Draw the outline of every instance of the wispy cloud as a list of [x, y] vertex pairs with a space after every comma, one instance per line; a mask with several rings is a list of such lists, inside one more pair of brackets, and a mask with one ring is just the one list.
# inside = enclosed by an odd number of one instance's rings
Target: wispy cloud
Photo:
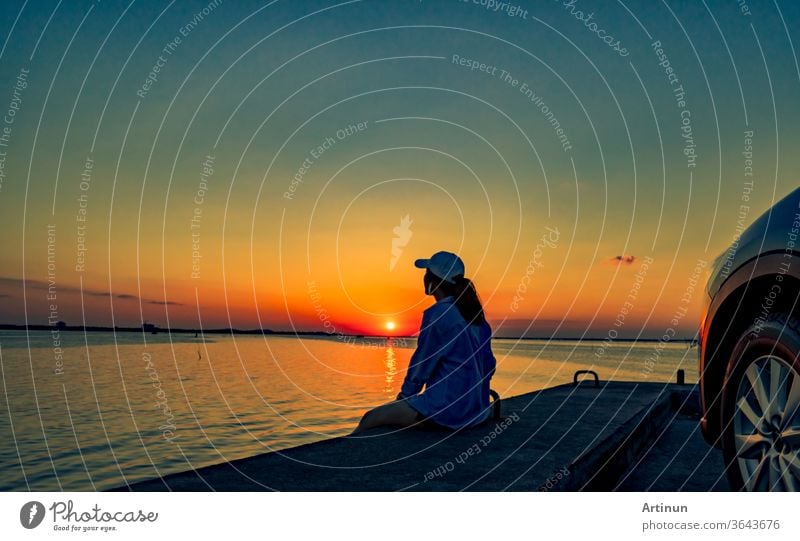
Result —
[[[119, 300], [128, 300], [139, 301], [145, 304], [168, 306], [183, 306], [183, 303], [167, 300], [158, 300], [142, 298], [136, 295], [124, 293], [115, 293], [89, 288], [83, 288], [67, 285], [55, 284], [56, 291], [60, 293], [82, 293], [86, 296], [112, 298]], [[49, 285], [47, 282], [33, 279], [23, 280], [18, 278], [4, 277], [0, 277], [0, 287], [17, 289], [23, 287], [23, 281], [27, 288], [42, 290], [48, 289]], [[0, 298], [4, 297], [7, 298], [12, 295], [6, 294], [0, 294]]]

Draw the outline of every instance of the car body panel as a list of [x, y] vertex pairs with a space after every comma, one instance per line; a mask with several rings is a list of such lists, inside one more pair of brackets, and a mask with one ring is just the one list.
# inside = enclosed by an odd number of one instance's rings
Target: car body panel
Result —
[[[738, 242], [734, 242], [715, 262], [709, 282], [707, 291], [710, 297], [714, 298], [724, 282], [738, 269], [751, 260], [765, 254], [773, 252], [796, 251], [797, 233], [800, 228], [800, 188], [797, 188], [754, 221], [740, 236]], [[790, 238], [792, 229], [795, 229], [794, 238]]]
[[[709, 370], [721, 345], [717, 339], [712, 343], [708, 340], [713, 328], [728, 330], [731, 322], [721, 319], [730, 317], [727, 310], [721, 310], [729, 299], [741, 298], [751, 282], [758, 279], [773, 276], [768, 289], [779, 291], [786, 275], [800, 280], [800, 205], [800, 187], [791, 193], [758, 218], [741, 235], [738, 241], [715, 260], [708, 283], [698, 339], [698, 362], [702, 413], [701, 426], [704, 437], [709, 443], [718, 446], [720, 433], [719, 418], [719, 396], [723, 382], [720, 376], [721, 366]], [[736, 305], [734, 309], [734, 315], [751, 308]], [[728, 332], [722, 332], [725, 340], [737, 340], [739, 336], [728, 336]], [[754, 322], [759, 314], [753, 314]], [[724, 359], [726, 366], [729, 359]]]

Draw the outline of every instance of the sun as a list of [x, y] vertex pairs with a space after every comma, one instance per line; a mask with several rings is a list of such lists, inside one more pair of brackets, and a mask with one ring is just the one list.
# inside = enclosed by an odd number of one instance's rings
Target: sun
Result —
[[394, 321], [387, 321], [385, 324], [386, 329], [390, 331], [393, 331], [396, 327], [396, 325]]

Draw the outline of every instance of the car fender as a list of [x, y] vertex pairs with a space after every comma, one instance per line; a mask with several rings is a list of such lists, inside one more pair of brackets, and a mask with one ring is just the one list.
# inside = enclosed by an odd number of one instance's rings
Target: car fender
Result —
[[[735, 299], [742, 299], [751, 283], [758, 279], [772, 276], [774, 284], [768, 291], [775, 291], [779, 294], [783, 285], [790, 278], [800, 282], [800, 253], [786, 249], [779, 251], [774, 251], [748, 260], [733, 272], [721, 285], [702, 315], [698, 345], [701, 405], [703, 413], [701, 424], [703, 435], [710, 444], [718, 445], [719, 429], [719, 394], [723, 380], [727, 359], [715, 360], [723, 342], [740, 338], [729, 335], [734, 318], [730, 316], [730, 309], [734, 315], [751, 308], [727, 304]], [[709, 339], [713, 332], [715, 338]], [[757, 314], [752, 317], [756, 322]], [[797, 304], [797, 298], [792, 301]]]

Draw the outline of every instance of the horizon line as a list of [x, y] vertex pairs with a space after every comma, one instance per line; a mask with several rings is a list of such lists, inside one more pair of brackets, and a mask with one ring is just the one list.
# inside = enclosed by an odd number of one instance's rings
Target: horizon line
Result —
[[[224, 327], [201, 329], [176, 327], [172, 328], [161, 327], [151, 324], [136, 327], [118, 326], [113, 327], [98, 325], [65, 325], [61, 326], [46, 324], [16, 324], [0, 323], [0, 330], [54, 331], [117, 332], [138, 332], [156, 334], [162, 332], [180, 334], [261, 334], [290, 335], [302, 336], [306, 335], [334, 337], [339, 336], [361, 338], [396, 339], [417, 338], [413, 335], [396, 335], [331, 332], [316, 330], [306, 331], [292, 330], [275, 330], [267, 328], [255, 328], [245, 329], [234, 327]], [[606, 341], [609, 337], [593, 337], [587, 336], [579, 337], [533, 336], [493, 336], [492, 339], [509, 340], [545, 340], [568, 341]], [[659, 342], [661, 338], [633, 337], [621, 337], [610, 342], [624, 341], [629, 342]], [[696, 337], [672, 338], [672, 342], [697, 342]]]

